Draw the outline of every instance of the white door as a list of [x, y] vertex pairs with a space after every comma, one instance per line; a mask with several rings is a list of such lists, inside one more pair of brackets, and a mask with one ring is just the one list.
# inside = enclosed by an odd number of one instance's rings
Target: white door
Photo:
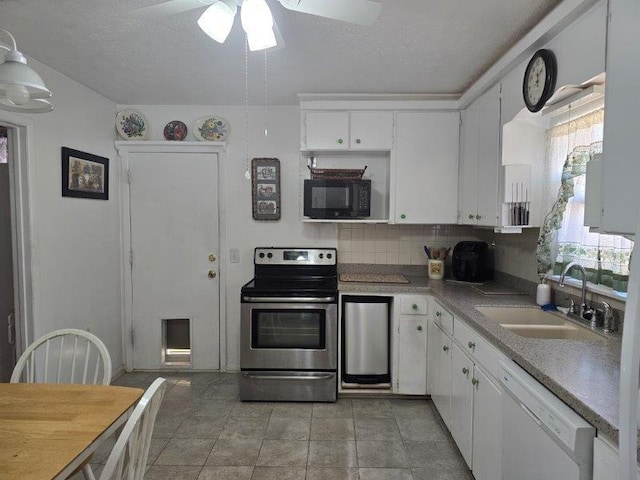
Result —
[[422, 315], [404, 315], [399, 318], [398, 337], [399, 350], [398, 353], [398, 374], [397, 393], [401, 394], [422, 395], [426, 395], [426, 386], [427, 374], [426, 370], [427, 358], [427, 325], [426, 316]]
[[451, 434], [455, 441], [467, 465], [471, 468], [472, 462], [472, 436], [473, 392], [472, 384], [473, 372], [473, 363], [454, 342], [452, 350], [451, 387]]
[[493, 480], [502, 478], [502, 446], [501, 423], [501, 402], [502, 392], [476, 364], [474, 370], [474, 377], [477, 381], [473, 395], [473, 427], [472, 460], [474, 479], [479, 480]]
[[427, 375], [431, 397], [439, 413], [447, 425], [450, 430], [451, 426], [451, 354], [450, 350], [452, 345], [451, 341], [434, 322], [430, 322], [429, 327], [428, 340], [429, 344], [428, 351], [428, 375]]
[[478, 223], [476, 217], [478, 210], [478, 108], [475, 102], [462, 112], [461, 158], [459, 188], [460, 188], [460, 223], [464, 224], [475, 225]]
[[306, 149], [315, 149], [346, 150], [349, 148], [349, 112], [307, 112], [305, 115]]
[[498, 187], [500, 156], [500, 86], [498, 84], [478, 99], [478, 160], [477, 217], [478, 225], [491, 226], [499, 225], [498, 218]]
[[392, 168], [395, 175], [394, 185], [395, 193], [395, 212], [392, 218], [395, 223], [457, 223], [458, 197], [459, 112], [399, 112], [396, 117], [395, 164]]
[[159, 369], [163, 362], [163, 337], [167, 320], [181, 320], [188, 323], [191, 352], [191, 365], [193, 369], [219, 369], [219, 301], [218, 202], [217, 189], [218, 155], [208, 153], [132, 153], [129, 158], [131, 176], [130, 191], [132, 277], [133, 369]]
[[393, 142], [393, 112], [389, 111], [360, 111], [360, 112], [350, 112], [350, 148], [353, 150], [391, 150]]

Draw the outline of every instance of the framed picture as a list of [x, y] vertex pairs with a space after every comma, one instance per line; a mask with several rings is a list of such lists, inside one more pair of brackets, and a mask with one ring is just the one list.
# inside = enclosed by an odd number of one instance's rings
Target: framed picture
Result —
[[252, 198], [253, 218], [256, 220], [279, 220], [281, 215], [280, 194], [280, 161], [275, 158], [254, 158], [252, 161]]
[[73, 149], [62, 147], [62, 196], [104, 200], [108, 200], [109, 178], [109, 159]]

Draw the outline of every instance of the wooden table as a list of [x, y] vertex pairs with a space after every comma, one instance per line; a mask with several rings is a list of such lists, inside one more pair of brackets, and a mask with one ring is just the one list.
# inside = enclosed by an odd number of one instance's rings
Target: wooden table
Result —
[[128, 419], [128, 410], [134, 406], [143, 394], [143, 390], [136, 388], [97, 385], [2, 383], [0, 387], [0, 480], [38, 480], [65, 479], [107, 438]]

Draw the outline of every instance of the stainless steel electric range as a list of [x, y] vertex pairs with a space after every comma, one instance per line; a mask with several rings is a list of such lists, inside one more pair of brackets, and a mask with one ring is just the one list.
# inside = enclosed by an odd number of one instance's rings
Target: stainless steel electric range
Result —
[[337, 303], [338, 299], [337, 280], [337, 250], [330, 248], [268, 248], [255, 248], [254, 257], [254, 278], [241, 288], [241, 363], [240, 400], [273, 401], [337, 401]]

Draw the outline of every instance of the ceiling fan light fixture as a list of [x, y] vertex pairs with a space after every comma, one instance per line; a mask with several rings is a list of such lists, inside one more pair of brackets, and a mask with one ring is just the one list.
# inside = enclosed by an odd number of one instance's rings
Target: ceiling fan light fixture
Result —
[[274, 47], [277, 43], [273, 29], [273, 17], [269, 8], [265, 0], [244, 0], [241, 9], [241, 21], [243, 29], [247, 35], [247, 39], [250, 51], [256, 51]]
[[236, 4], [234, 0], [220, 0], [207, 8], [200, 17], [197, 22], [200, 28], [210, 37], [220, 43], [224, 43], [232, 28], [237, 10]]
[[[7, 51], [0, 66], [0, 109], [22, 112], [40, 113], [42, 111], [49, 111], [54, 107], [38, 110], [46, 106], [41, 102], [33, 101], [52, 97], [52, 94], [36, 71], [27, 65], [27, 61], [23, 54], [18, 51], [14, 37], [7, 30], [0, 30], [11, 38], [11, 43], [9, 47], [0, 42], [0, 48]], [[48, 102], [42, 100], [50, 106]], [[35, 104], [36, 110], [33, 109]]]

